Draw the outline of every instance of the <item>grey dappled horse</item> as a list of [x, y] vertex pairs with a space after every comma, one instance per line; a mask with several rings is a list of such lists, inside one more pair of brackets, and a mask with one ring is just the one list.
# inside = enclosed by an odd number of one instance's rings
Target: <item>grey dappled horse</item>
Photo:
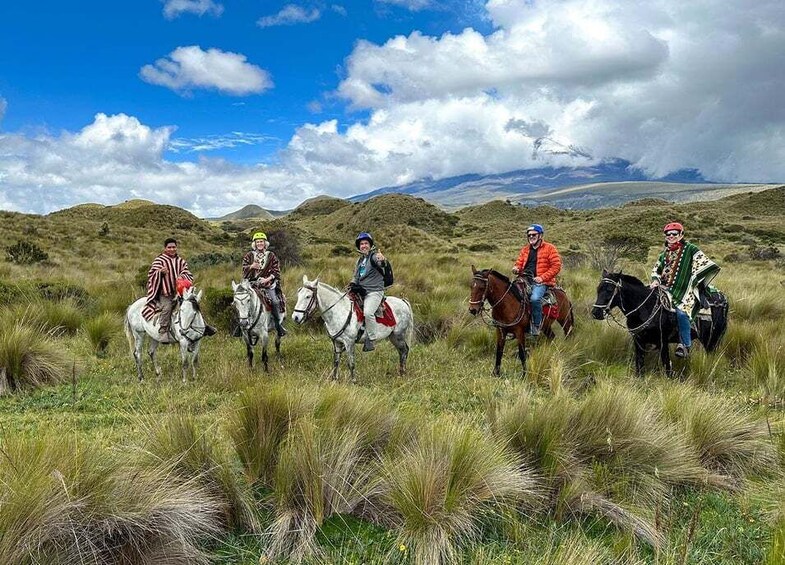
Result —
[[172, 316], [171, 329], [175, 341], [162, 341], [158, 332], [159, 326], [157, 317], [150, 321], [145, 320], [141, 313], [148, 298], [142, 297], [129, 306], [126, 312], [125, 321], [125, 332], [131, 346], [139, 380], [143, 380], [142, 359], [142, 352], [145, 335], [150, 338], [149, 354], [157, 377], [161, 376], [161, 370], [156, 360], [155, 353], [160, 343], [179, 343], [182, 366], [182, 380], [186, 382], [187, 367], [191, 368], [192, 378], [196, 377], [200, 344], [201, 338], [205, 336], [206, 325], [199, 306], [203, 291], [196, 293], [193, 287], [184, 290], [179, 308]]
[[[296, 305], [292, 313], [292, 320], [298, 324], [302, 323], [318, 310], [323, 320], [333, 344], [334, 360], [332, 379], [337, 379], [341, 353], [346, 350], [351, 382], [355, 382], [355, 365], [354, 348], [361, 325], [358, 321], [352, 303], [346, 292], [342, 292], [316, 279], [311, 282], [303, 275], [303, 285], [298, 291]], [[399, 372], [402, 376], [405, 372], [407, 359], [414, 332], [414, 323], [412, 309], [408, 302], [398, 297], [385, 297], [396, 318], [396, 325], [392, 327], [379, 324], [379, 339], [389, 339], [399, 352]]]
[[[262, 360], [265, 372], [269, 371], [267, 347], [269, 340], [269, 332], [275, 328], [274, 321], [270, 312], [264, 306], [262, 301], [247, 279], [238, 284], [232, 281], [233, 299], [233, 306], [237, 311], [240, 330], [245, 343], [249, 367], [253, 367], [254, 347], [261, 340]], [[275, 344], [276, 354], [280, 356], [281, 337], [276, 334]]]

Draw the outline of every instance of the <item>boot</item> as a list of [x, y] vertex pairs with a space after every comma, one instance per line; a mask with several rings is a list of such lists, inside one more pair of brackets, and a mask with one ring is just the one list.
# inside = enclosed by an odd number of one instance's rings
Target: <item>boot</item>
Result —
[[214, 327], [206, 323], [204, 335], [207, 336], [211, 336], [216, 334], [218, 330]]
[[372, 351], [376, 348], [375, 347], [371, 339], [366, 335], [363, 347], [364, 352]]
[[273, 315], [273, 319], [277, 334], [280, 338], [288, 334], [287, 330], [282, 325], [280, 313], [274, 308]]
[[675, 353], [676, 356], [680, 358], [686, 358], [688, 357], [690, 348], [686, 346], [683, 344], [679, 343], [676, 348]]

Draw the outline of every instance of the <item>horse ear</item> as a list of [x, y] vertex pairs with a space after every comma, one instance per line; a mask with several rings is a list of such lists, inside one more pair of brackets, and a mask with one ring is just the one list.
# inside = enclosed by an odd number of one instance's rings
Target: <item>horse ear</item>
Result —
[[199, 291], [196, 296], [196, 301], [199, 302], [200, 302], [203, 295], [203, 290], [199, 290]]
[[232, 280], [231, 284], [233, 292], [236, 291], [236, 290], [238, 286], [235, 282], [236, 281]]
[[602, 273], [602, 277], [605, 278], [609, 275], [608, 270], [605, 268], [603, 268]]
[[307, 276], [304, 273], [303, 278], [303, 285], [306, 285], [308, 282]]
[[620, 275], [622, 275], [622, 270], [621, 267], [618, 273]]
[[471, 267], [472, 273], [474, 276], [477, 272], [477, 271], [474, 265], [472, 263]]

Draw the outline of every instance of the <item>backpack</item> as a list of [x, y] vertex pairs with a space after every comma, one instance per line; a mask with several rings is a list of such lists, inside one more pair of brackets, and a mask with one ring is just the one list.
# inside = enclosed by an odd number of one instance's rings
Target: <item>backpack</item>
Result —
[[392, 286], [394, 283], [394, 275], [392, 265], [388, 258], [383, 266], [378, 265], [375, 261], [373, 261], [374, 267], [382, 274], [385, 288]]

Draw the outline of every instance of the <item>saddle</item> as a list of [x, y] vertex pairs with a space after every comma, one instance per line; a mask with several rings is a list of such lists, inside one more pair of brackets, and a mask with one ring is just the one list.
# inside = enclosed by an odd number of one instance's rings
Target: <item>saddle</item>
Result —
[[[542, 299], [543, 311], [544, 316], [554, 319], [558, 319], [559, 314], [558, 301], [554, 291], [556, 288], [563, 290], [560, 286], [550, 287], [549, 285]], [[531, 294], [531, 289], [532, 285], [531, 280], [523, 277], [520, 277], [515, 280], [515, 284], [520, 294], [520, 298], [524, 296], [529, 297]]]
[[[272, 303], [267, 292], [270, 288], [261, 286], [257, 284], [252, 283], [251, 287], [253, 288], [264, 307], [268, 311], [272, 311], [273, 304]], [[280, 311], [281, 316], [285, 316], [286, 312], [286, 299], [284, 293], [280, 290], [280, 286], [278, 284], [274, 290], [278, 296], [281, 313]]]
[[[376, 311], [375, 316], [376, 322], [386, 326], [393, 327], [397, 324], [394, 314], [385, 297]], [[359, 323], [363, 324], [365, 319], [363, 311], [364, 298], [350, 291], [348, 294], [351, 300]]]

